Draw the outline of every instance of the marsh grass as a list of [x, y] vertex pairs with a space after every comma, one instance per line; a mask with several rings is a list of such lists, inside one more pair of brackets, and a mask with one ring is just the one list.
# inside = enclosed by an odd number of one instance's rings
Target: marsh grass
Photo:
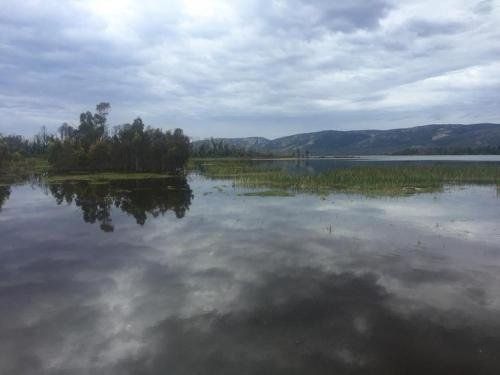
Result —
[[316, 174], [292, 174], [275, 167], [266, 167], [262, 164], [240, 161], [208, 161], [199, 165], [198, 171], [205, 176], [211, 178], [231, 179], [235, 186], [250, 188], [265, 188], [273, 190], [284, 190], [290, 192], [305, 192], [323, 194], [333, 192], [358, 193], [368, 195], [407, 195], [422, 192], [435, 192], [440, 191], [447, 185], [494, 184], [500, 184], [500, 167], [493, 165], [461, 165], [403, 166], [359, 166], [335, 169], [330, 171]]
[[241, 194], [239, 195], [245, 196], [266, 197], [290, 197], [294, 196], [294, 194], [286, 190], [265, 190], [263, 191], [249, 192]]
[[54, 174], [47, 160], [42, 158], [21, 158], [11, 162], [0, 170], [0, 183], [7, 185], [25, 181], [34, 177], [48, 183], [58, 183], [70, 181], [79, 182], [88, 182], [92, 184], [104, 184], [111, 181], [120, 180], [163, 179], [161, 178], [180, 177], [177, 175], [162, 173], [141, 173], [119, 172], [100, 172], [92, 173], [75, 171], [75, 172], [64, 174]]
[[131, 180], [154, 179], [159, 179], [171, 177], [175, 177], [170, 175], [158, 173], [120, 173], [105, 172], [101, 173], [83, 174], [78, 174], [56, 175], [46, 177], [46, 181], [49, 183], [57, 183], [69, 181], [73, 181], [77, 182], [81, 181], [88, 182], [95, 184], [104, 183], [115, 180]]
[[0, 182], [4, 184], [10, 184], [20, 182], [25, 180], [31, 176], [36, 175], [42, 175], [46, 174], [49, 169], [49, 164], [47, 160], [42, 158], [32, 157], [22, 158], [11, 161], [0, 170]]

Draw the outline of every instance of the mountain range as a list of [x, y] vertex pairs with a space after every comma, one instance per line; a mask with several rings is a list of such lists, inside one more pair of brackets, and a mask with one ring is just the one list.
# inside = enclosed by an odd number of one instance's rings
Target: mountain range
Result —
[[[329, 130], [292, 135], [273, 139], [258, 137], [234, 138], [217, 138], [216, 141], [221, 141], [229, 146], [259, 153], [267, 153], [287, 155], [299, 153], [312, 155], [367, 155], [405, 153], [442, 153], [448, 151], [466, 151], [494, 149], [500, 151], [500, 124], [485, 123], [467, 125], [459, 124], [436, 124], [388, 130], [359, 130], [345, 131]], [[197, 148], [211, 140], [201, 140], [193, 142], [193, 147]]]

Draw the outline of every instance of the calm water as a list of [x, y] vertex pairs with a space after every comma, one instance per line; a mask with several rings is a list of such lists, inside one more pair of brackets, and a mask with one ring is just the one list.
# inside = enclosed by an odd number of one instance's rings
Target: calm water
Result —
[[192, 176], [185, 180], [115, 182], [109, 185], [65, 184], [46, 187], [29, 184], [0, 188], [0, 346], [0, 374], [500, 374], [500, 200], [496, 186], [474, 186], [445, 189], [443, 193], [396, 198], [367, 198], [355, 195], [275, 197], [249, 197], [238, 195], [248, 190], [234, 189], [229, 183]]
[[373, 156], [366, 156], [329, 158], [325, 158], [291, 159], [286, 160], [282, 159], [271, 159], [264, 161], [256, 160], [255, 163], [273, 167], [279, 167], [290, 172], [307, 173], [314, 173], [323, 172], [338, 168], [343, 168], [357, 166], [386, 166], [401, 165], [405, 166], [420, 165], [438, 165], [442, 164], [453, 165], [500, 165], [500, 155], [439, 155], [417, 156], [413, 155], [405, 156], [396, 156], [377, 155]]

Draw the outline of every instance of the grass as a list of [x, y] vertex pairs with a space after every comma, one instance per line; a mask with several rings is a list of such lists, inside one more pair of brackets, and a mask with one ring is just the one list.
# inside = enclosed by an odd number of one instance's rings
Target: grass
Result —
[[[442, 190], [445, 185], [488, 184], [500, 184], [500, 167], [496, 165], [463, 164], [456, 165], [408, 166], [362, 166], [337, 169], [319, 174], [292, 174], [262, 162], [246, 160], [221, 159], [190, 160], [189, 168], [209, 178], [231, 180], [233, 185], [246, 188], [267, 189], [262, 191], [242, 194], [248, 196], [289, 196], [299, 192], [319, 193], [323, 195], [332, 192], [358, 193], [366, 195], [405, 195], [423, 192], [434, 192]], [[66, 181], [85, 181], [96, 184], [116, 180], [153, 179], [171, 177], [170, 175], [158, 173], [115, 173], [111, 172], [95, 173], [75, 173], [60, 175], [49, 175], [50, 169], [47, 161], [39, 158], [25, 158], [10, 163], [0, 173], [0, 184], [8, 184], [17, 182], [34, 175], [40, 176], [49, 183], [58, 183]]]
[[156, 179], [170, 177], [173, 175], [158, 173], [137, 173], [109, 172], [95, 173], [75, 172], [64, 174], [52, 174], [48, 160], [41, 158], [20, 158], [20, 159], [9, 163], [0, 170], [0, 184], [7, 185], [24, 181], [32, 176], [36, 176], [43, 179], [46, 183], [59, 183], [67, 181], [83, 181], [95, 184], [106, 183], [115, 180]]
[[266, 190], [264, 191], [250, 192], [239, 195], [247, 196], [266, 197], [290, 197], [294, 196], [294, 194], [286, 190]]
[[332, 192], [358, 193], [368, 195], [407, 195], [422, 192], [433, 192], [442, 190], [445, 185], [484, 184], [500, 184], [500, 167], [495, 165], [444, 165], [422, 166], [361, 166], [346, 168], [341, 168], [319, 174], [292, 174], [277, 168], [263, 167], [263, 164], [240, 161], [205, 161], [199, 165], [198, 171], [207, 177], [214, 178], [231, 179], [235, 186], [251, 188], [266, 188], [272, 191], [305, 192], [324, 194]]
[[1, 169], [0, 170], [0, 182], [4, 184], [10, 184], [22, 181], [34, 175], [42, 175], [46, 174], [49, 169], [49, 164], [47, 160], [42, 158], [30, 157], [25, 158], [21, 158], [10, 162]]
[[47, 176], [45, 180], [49, 183], [58, 183], [68, 181], [82, 181], [94, 183], [103, 183], [108, 181], [119, 180], [127, 180], [150, 179], [158, 179], [170, 177], [172, 176], [170, 175], [158, 173], [127, 173], [105, 172], [100, 173], [82, 174], [75, 174], [57, 175]]

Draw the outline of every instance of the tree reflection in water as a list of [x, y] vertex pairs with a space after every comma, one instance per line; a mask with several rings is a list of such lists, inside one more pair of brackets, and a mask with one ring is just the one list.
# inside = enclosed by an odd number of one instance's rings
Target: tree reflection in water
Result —
[[69, 181], [59, 184], [49, 185], [49, 191], [59, 204], [65, 202], [69, 205], [73, 203], [82, 210], [84, 221], [90, 223], [99, 222], [102, 230], [106, 232], [111, 232], [115, 229], [112, 221], [111, 212], [113, 206], [134, 217], [138, 225], [144, 225], [148, 216], [157, 217], [164, 214], [170, 210], [174, 212], [177, 218], [182, 218], [189, 208], [193, 195], [186, 178], [166, 178], [164, 179], [149, 179], [113, 181], [104, 183], [74, 182]]
[[10, 186], [3, 185], [5, 186], [0, 185], [0, 212], [2, 208], [2, 207], [9, 198], [10, 194]]

